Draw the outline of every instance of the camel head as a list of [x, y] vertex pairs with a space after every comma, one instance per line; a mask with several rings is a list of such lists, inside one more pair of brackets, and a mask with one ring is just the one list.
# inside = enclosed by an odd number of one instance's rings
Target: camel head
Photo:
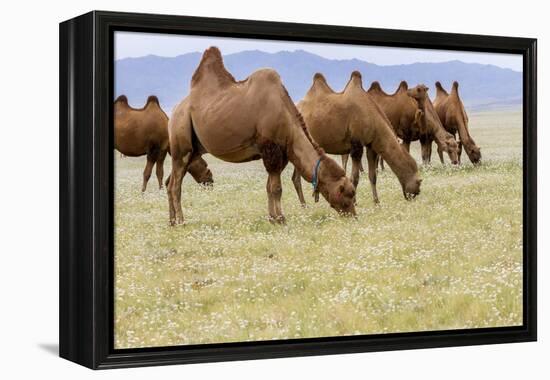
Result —
[[406, 200], [412, 200], [420, 193], [420, 189], [422, 180], [419, 176], [418, 166], [415, 160], [403, 146], [401, 146], [403, 154], [404, 154], [401, 159], [402, 170], [402, 174], [398, 177], [402, 187], [403, 194]]
[[428, 95], [428, 92], [429, 88], [423, 84], [419, 84], [419, 85], [407, 90], [407, 94], [412, 97], [418, 101], [422, 101], [426, 99]]
[[201, 157], [193, 160], [189, 165], [188, 170], [196, 182], [204, 186], [208, 187], [212, 187], [214, 182], [212, 173], [208, 167], [207, 162]]
[[464, 149], [465, 149], [468, 156], [473, 164], [479, 164], [482, 158], [480, 148], [473, 143], [473, 144], [467, 147], [467, 146], [463, 144]]
[[446, 133], [445, 135], [444, 142], [443, 146], [441, 147], [443, 151], [447, 152], [451, 161], [453, 165], [457, 165], [458, 163], [458, 144], [455, 139], [450, 133]]
[[350, 179], [347, 178], [343, 170], [335, 161], [328, 157], [325, 157], [321, 162], [319, 170], [319, 181], [318, 190], [331, 206], [334, 209], [340, 214], [346, 216], [356, 216], [355, 205], [355, 188]]
[[422, 179], [419, 178], [418, 175], [416, 175], [412, 178], [402, 185], [403, 189], [403, 194], [406, 200], [411, 200], [415, 198], [420, 192], [421, 182], [422, 184]]

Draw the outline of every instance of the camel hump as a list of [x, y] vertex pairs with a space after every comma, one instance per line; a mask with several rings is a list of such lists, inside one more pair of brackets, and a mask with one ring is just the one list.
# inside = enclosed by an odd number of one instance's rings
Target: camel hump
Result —
[[346, 88], [354, 87], [358, 87], [362, 88], [362, 76], [360, 72], [358, 71], [353, 71], [350, 76], [350, 78], [348, 84], [347, 83]]
[[458, 95], [458, 91], [459, 83], [456, 81], [454, 81], [452, 85], [452, 88], [451, 93]]
[[314, 75], [313, 79], [313, 83], [309, 91], [325, 93], [330, 93], [334, 92], [330, 86], [328, 84], [324, 75], [318, 72]]
[[319, 81], [326, 83], [326, 79], [322, 73], [317, 72], [317, 73], [314, 74], [313, 79], [314, 82]]
[[128, 105], [128, 99], [126, 95], [120, 95], [115, 99], [115, 103], [120, 103]]
[[202, 64], [202, 61], [223, 61], [222, 54], [219, 48], [215, 46], [211, 46], [204, 51], [201, 62]]
[[150, 95], [147, 99], [146, 105], [152, 104], [156, 104], [156, 105], [160, 106], [159, 100], [157, 96], [153, 95]]
[[201, 60], [192, 77], [192, 85], [200, 81], [204, 73], [208, 76], [213, 75], [219, 79], [224, 83], [232, 83], [236, 82], [234, 77], [226, 70], [223, 62], [223, 58], [220, 49], [214, 46], [211, 46], [204, 51]]
[[436, 94], [441, 94], [448, 95], [446, 91], [443, 87], [440, 81], [436, 81], [435, 85], [436, 89]]
[[408, 90], [408, 83], [404, 80], [402, 80], [399, 85], [398, 87], [398, 91], [404, 91]]
[[375, 82], [372, 82], [368, 90], [369, 91], [382, 91], [382, 89], [380, 83], [377, 81], [373, 81]]

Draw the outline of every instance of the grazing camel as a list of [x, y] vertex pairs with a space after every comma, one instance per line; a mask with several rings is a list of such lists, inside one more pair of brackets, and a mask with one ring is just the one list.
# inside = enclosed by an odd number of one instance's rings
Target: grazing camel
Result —
[[437, 143], [438, 151], [447, 152], [453, 165], [458, 163], [458, 146], [453, 136], [445, 130], [428, 95], [428, 88], [421, 84], [409, 90], [407, 82], [402, 81], [394, 94], [390, 95], [384, 92], [379, 82], [374, 81], [367, 92], [372, 96], [375, 101], [382, 109], [390, 121], [394, 130], [408, 152], [410, 151], [410, 142], [420, 140], [423, 164], [430, 164], [431, 158], [432, 141]]
[[[459, 96], [458, 90], [459, 84], [455, 80], [452, 85], [452, 89], [450, 94], [447, 93], [439, 81], [436, 84], [436, 97], [434, 101], [434, 107], [446, 130], [454, 136], [458, 134], [459, 138], [458, 147], [458, 158], [459, 164], [463, 146], [471, 162], [475, 164], [479, 163], [481, 159], [481, 153], [479, 148], [469, 133], [468, 123], [469, 121], [463, 104]], [[442, 155], [438, 147], [438, 153], [442, 161]]]
[[[128, 105], [127, 96], [121, 95], [115, 100], [114, 105], [115, 148], [122, 154], [120, 155], [135, 157], [147, 155], [147, 161], [143, 176], [142, 192], [145, 191], [152, 172], [153, 167], [156, 163], [156, 173], [160, 189], [162, 187], [162, 180], [164, 173], [163, 164], [167, 153], [169, 153], [168, 124], [168, 117], [160, 107], [157, 97], [149, 95], [146, 105], [141, 109], [135, 109]], [[210, 186], [213, 182], [212, 175], [205, 161], [201, 158], [190, 165], [189, 170], [195, 180], [199, 183]]]
[[[379, 155], [385, 160], [396, 175], [402, 187], [403, 193], [406, 199], [414, 198], [420, 191], [421, 178], [419, 179], [417, 165], [413, 158], [400, 145], [388, 119], [367, 92], [363, 90], [361, 75], [358, 71], [354, 71], [344, 90], [339, 93], [334, 92], [327, 83], [323, 75], [319, 73], [315, 74], [312, 85], [303, 99], [297, 105], [304, 118], [309, 131], [314, 140], [327, 152], [333, 154], [350, 154], [352, 159], [352, 168], [351, 177], [353, 185], [357, 188], [361, 166], [361, 159], [364, 147], [367, 147], [368, 174], [371, 185], [373, 198], [375, 203], [379, 202], [376, 186], [376, 162]], [[300, 169], [296, 167], [293, 176], [293, 181], [301, 203], [305, 203], [298, 174]]]
[[309, 134], [302, 118], [284, 87], [278, 74], [273, 69], [262, 69], [254, 72], [247, 79], [237, 82], [225, 68], [220, 50], [211, 46], [204, 52], [199, 65], [192, 76], [190, 94], [177, 106], [169, 123], [172, 164], [171, 180], [168, 186], [170, 225], [184, 223], [181, 205], [181, 184], [189, 161], [194, 157], [207, 152], [227, 162], [238, 163], [261, 159], [268, 174], [267, 186], [269, 221], [283, 224], [285, 220], [281, 205], [282, 188], [280, 174], [290, 160], [307, 181], [312, 183], [316, 200], [320, 192], [332, 208], [345, 215], [355, 215], [354, 197], [355, 189], [341, 167], [325, 153], [313, 140]]

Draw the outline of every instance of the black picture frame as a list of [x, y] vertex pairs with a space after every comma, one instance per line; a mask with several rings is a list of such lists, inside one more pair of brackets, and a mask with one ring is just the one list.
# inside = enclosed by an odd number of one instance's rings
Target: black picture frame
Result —
[[[537, 203], [536, 132], [537, 122], [536, 39], [394, 30], [196, 17], [94, 11], [60, 23], [60, 291], [60, 356], [93, 369], [314, 355], [468, 345], [535, 341], [537, 336]], [[320, 338], [115, 350], [113, 346], [113, 160], [114, 156], [112, 131], [113, 71], [113, 35], [114, 31], [130, 31], [336, 43], [523, 54], [523, 66], [523, 319], [523, 326]]]

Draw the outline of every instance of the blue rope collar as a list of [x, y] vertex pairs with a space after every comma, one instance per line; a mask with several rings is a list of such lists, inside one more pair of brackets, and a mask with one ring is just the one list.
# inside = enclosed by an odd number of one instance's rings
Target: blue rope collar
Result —
[[313, 177], [312, 181], [313, 191], [316, 192], [318, 187], [318, 172], [319, 168], [322, 158], [320, 157], [317, 161], [313, 171]]

